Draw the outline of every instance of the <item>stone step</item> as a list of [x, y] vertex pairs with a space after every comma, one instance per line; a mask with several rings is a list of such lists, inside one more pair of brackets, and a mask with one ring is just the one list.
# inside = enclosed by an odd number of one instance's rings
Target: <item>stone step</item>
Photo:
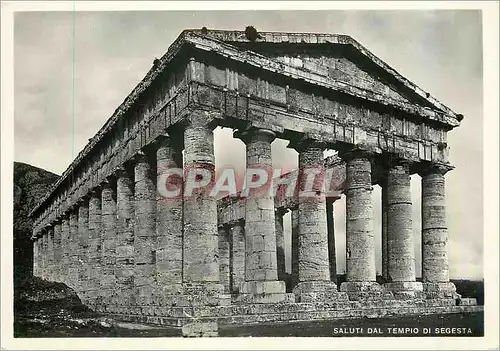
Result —
[[[300, 313], [330, 311], [335, 311], [382, 308], [386, 309], [415, 308], [450, 307], [457, 305], [457, 301], [452, 299], [433, 299], [431, 300], [382, 300], [360, 301], [348, 301], [328, 303], [321, 302], [305, 303], [286, 302], [265, 304], [261, 303], [221, 306], [168, 307], [162, 306], [107, 306], [105, 312], [122, 315], [142, 315], [154, 317], [189, 318], [198, 318], [218, 316], [225, 317], [240, 315], [255, 315], [285, 313]], [[474, 301], [464, 299], [462, 305], [474, 305]]]
[[465, 313], [480, 312], [484, 310], [484, 306], [461, 306], [409, 307], [396, 309], [378, 308], [343, 309], [333, 310], [303, 311], [277, 312], [261, 314], [245, 314], [222, 316], [216, 317], [212, 316], [193, 318], [186, 317], [182, 318], [139, 315], [123, 314], [108, 314], [112, 317], [118, 320], [137, 323], [143, 323], [179, 327], [192, 323], [211, 323], [216, 322], [220, 325], [247, 325], [265, 323], [282, 323], [306, 321], [319, 320], [373, 318], [377, 318], [394, 316], [415, 315], [419, 316], [433, 314], [458, 313]]

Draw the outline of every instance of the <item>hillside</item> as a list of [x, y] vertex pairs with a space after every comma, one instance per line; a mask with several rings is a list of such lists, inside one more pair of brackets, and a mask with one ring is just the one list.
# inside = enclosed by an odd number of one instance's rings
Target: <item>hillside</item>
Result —
[[14, 278], [16, 282], [32, 275], [32, 244], [30, 240], [33, 222], [29, 217], [29, 213], [36, 204], [46, 193], [50, 187], [60, 176], [53, 173], [24, 163], [14, 162], [13, 189], [13, 193], [14, 197], [13, 202], [14, 211], [13, 216], [13, 233], [14, 241], [13, 245], [14, 269]]

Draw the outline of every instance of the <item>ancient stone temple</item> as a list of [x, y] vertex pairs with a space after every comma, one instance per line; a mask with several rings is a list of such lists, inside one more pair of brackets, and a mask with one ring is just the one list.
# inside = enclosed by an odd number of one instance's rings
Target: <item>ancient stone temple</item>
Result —
[[[474, 299], [461, 299], [449, 279], [448, 246], [445, 201], [445, 174], [453, 168], [448, 158], [447, 135], [463, 118], [399, 74], [348, 35], [287, 33], [206, 30], [184, 30], [161, 59], [155, 59], [152, 68], [76, 158], [33, 212], [34, 275], [63, 282], [75, 289], [84, 303], [96, 310], [119, 318], [182, 326], [196, 322], [239, 323], [465, 311], [474, 309]], [[271, 144], [275, 138], [287, 139], [299, 155], [299, 170], [271, 179], [280, 189], [217, 198], [197, 188], [182, 187], [183, 182], [200, 182], [204, 174], [215, 175], [213, 131], [218, 125], [234, 129], [234, 136], [246, 144], [246, 166], [269, 171], [272, 165]], [[416, 281], [410, 176], [417, 172], [422, 178], [422, 281]], [[342, 193], [346, 198], [346, 280], [337, 286], [333, 208]], [[382, 187], [382, 282], [376, 280], [374, 222], [372, 186], [377, 184]], [[283, 215], [292, 211], [291, 287], [286, 285]], [[294, 180], [299, 188], [307, 186], [309, 168], [317, 169], [326, 182], [311, 182], [311, 196], [303, 197], [285, 189]], [[176, 196], [167, 199], [159, 188], [170, 169], [181, 169]], [[339, 153], [324, 160], [323, 150], [333, 149]], [[326, 183], [332, 183], [336, 195], [329, 194]], [[217, 181], [210, 176], [205, 185]]]

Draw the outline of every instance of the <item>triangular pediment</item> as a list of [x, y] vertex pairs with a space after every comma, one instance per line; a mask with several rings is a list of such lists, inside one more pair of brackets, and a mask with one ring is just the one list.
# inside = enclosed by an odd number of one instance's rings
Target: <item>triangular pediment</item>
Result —
[[[424, 117], [430, 116], [454, 127], [459, 124], [460, 116], [426, 92], [404, 77], [349, 36], [332, 34], [290, 33], [263, 32], [258, 35], [257, 39], [250, 41], [244, 31], [196, 30], [187, 30], [185, 34], [188, 42], [190, 36], [196, 43], [196, 37], [202, 37], [206, 44], [212, 41], [224, 45], [228, 48], [233, 48], [246, 57], [252, 53], [265, 57], [269, 60], [266, 64], [275, 63], [285, 66], [283, 70], [296, 72], [300, 75], [310, 73], [320, 78], [336, 90], [376, 102], [387, 102], [391, 105], [403, 107], [403, 110], [422, 110]], [[219, 46], [217, 51], [224, 54], [224, 48]], [[234, 58], [234, 51], [227, 56]], [[266, 68], [265, 62], [261, 67]]]

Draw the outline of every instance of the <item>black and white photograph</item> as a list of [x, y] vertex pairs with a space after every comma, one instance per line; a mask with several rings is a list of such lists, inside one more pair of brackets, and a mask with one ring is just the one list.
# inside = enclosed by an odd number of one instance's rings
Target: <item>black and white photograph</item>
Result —
[[2, 340], [2, 349], [74, 349], [83, 347], [108, 349], [259, 348], [385, 349], [389, 347], [433, 349], [498, 349], [498, 2], [264, 2], [76, 1], [30, 2], [2, 1]]

